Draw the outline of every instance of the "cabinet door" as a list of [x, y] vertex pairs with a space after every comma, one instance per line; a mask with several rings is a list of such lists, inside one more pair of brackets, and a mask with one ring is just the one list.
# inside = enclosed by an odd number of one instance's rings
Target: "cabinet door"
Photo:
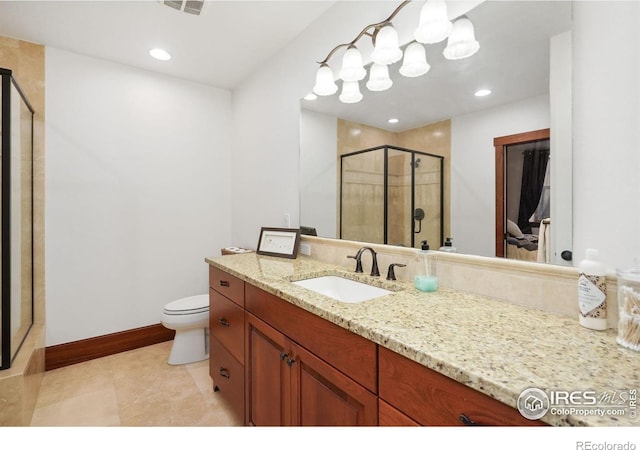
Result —
[[290, 363], [292, 372], [291, 397], [293, 401], [292, 406], [293, 425], [314, 426], [354, 426], [361, 425], [372, 426], [377, 425], [377, 397], [366, 389], [320, 359], [296, 344], [291, 343], [293, 363]]
[[288, 355], [287, 350], [289, 341], [284, 335], [250, 314], [246, 316], [246, 361], [245, 366], [247, 422], [251, 425], [260, 426], [291, 425], [290, 406], [290, 372], [287, 362]]

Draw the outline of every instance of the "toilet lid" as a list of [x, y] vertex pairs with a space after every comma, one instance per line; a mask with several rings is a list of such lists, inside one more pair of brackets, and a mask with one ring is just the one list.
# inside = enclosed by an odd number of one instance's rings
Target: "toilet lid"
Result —
[[182, 298], [171, 302], [164, 306], [164, 313], [171, 315], [188, 314], [192, 314], [209, 311], [209, 297], [207, 293], [202, 295], [198, 295]]

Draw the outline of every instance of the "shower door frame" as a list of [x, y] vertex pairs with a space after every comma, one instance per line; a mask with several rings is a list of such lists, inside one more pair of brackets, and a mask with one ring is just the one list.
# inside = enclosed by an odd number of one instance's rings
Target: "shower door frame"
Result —
[[383, 228], [383, 244], [388, 245], [388, 156], [389, 149], [406, 152], [411, 154], [411, 221], [412, 226], [411, 235], [411, 247], [415, 247], [415, 231], [413, 216], [415, 209], [415, 161], [416, 155], [422, 155], [439, 159], [440, 187], [440, 221], [439, 232], [441, 241], [440, 246], [444, 241], [444, 156], [417, 150], [410, 149], [389, 145], [381, 145], [340, 155], [340, 176], [339, 193], [340, 197], [339, 238], [343, 239], [343, 160], [347, 157], [379, 150], [384, 149], [383, 156], [384, 160], [383, 167], [383, 215], [384, 219]]
[[[34, 171], [34, 120], [35, 112], [23, 91], [13, 76], [12, 70], [0, 68], [2, 98], [1, 99], [1, 125], [2, 135], [0, 143], [1, 147], [1, 212], [0, 216], [1, 228], [1, 247], [0, 258], [2, 266], [0, 271], [1, 281], [1, 322], [0, 343], [1, 347], [0, 370], [9, 369], [13, 360], [29, 333], [34, 323], [34, 309], [33, 305], [34, 293], [34, 272], [33, 268], [34, 252], [34, 229], [33, 224], [34, 204], [33, 193]], [[31, 231], [30, 235], [31, 243], [31, 310], [31, 321], [27, 330], [16, 349], [12, 352], [11, 307], [11, 251], [12, 247], [11, 238], [11, 158], [12, 154], [11, 137], [11, 87], [13, 85], [31, 114], [31, 203]]]

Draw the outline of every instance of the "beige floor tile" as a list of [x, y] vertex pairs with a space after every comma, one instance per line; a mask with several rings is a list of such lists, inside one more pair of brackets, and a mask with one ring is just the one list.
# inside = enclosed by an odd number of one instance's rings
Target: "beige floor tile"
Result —
[[68, 398], [44, 407], [36, 408], [31, 422], [31, 426], [115, 426], [121, 425], [118, 412], [118, 408], [114, 386], [109, 386], [102, 390], [83, 394]]
[[208, 373], [209, 360], [174, 367], [167, 362], [172, 343], [166, 342], [66, 367], [45, 373], [31, 426], [129, 426], [134, 427], [229, 426], [242, 425], [219, 394], [213, 392], [213, 385]]

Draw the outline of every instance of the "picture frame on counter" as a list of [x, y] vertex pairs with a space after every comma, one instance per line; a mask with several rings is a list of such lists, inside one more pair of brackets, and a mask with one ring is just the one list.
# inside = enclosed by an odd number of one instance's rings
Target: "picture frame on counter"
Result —
[[262, 255], [296, 259], [298, 250], [300, 237], [300, 228], [282, 228], [262, 227], [261, 229], [256, 253]]

